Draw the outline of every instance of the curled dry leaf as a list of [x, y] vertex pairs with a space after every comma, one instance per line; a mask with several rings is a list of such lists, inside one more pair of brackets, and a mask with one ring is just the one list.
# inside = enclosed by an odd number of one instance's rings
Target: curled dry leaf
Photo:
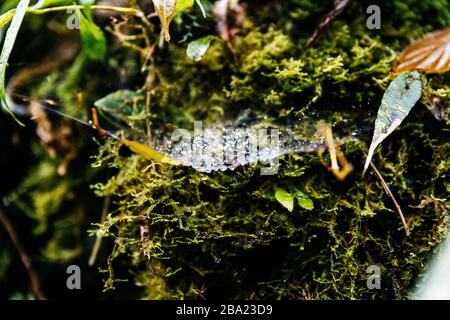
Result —
[[170, 35], [169, 30], [170, 24], [173, 18], [177, 4], [177, 0], [153, 0], [154, 8], [155, 6], [155, 11], [159, 18], [161, 22], [164, 34], [164, 37], [166, 41], [170, 41]]
[[397, 63], [394, 69], [394, 73], [401, 73], [406, 71], [419, 70], [428, 73], [441, 73], [450, 70], [450, 28], [441, 30], [432, 33], [406, 47], [400, 55]]
[[217, 20], [217, 30], [220, 36], [224, 41], [227, 46], [233, 55], [233, 58], [236, 62], [236, 54], [233, 45], [234, 39], [236, 35], [239, 31], [241, 27], [244, 22], [245, 16], [245, 11], [244, 7], [239, 4], [237, 0], [220, 0], [216, 2], [215, 1], [213, 13]]
[[410, 111], [420, 98], [422, 94], [424, 83], [423, 75], [417, 71], [413, 71], [403, 73], [393, 80], [384, 94], [377, 116], [374, 133], [364, 168], [364, 173], [370, 164], [371, 159], [377, 146], [399, 126], [409, 113]]

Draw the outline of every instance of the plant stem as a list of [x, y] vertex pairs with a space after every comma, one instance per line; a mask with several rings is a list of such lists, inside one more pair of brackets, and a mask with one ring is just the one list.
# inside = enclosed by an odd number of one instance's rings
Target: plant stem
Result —
[[31, 259], [29, 255], [23, 246], [14, 227], [12, 223], [5, 213], [0, 209], [0, 223], [4, 226], [18, 252], [27, 272], [31, 282], [31, 287], [37, 299], [42, 300], [46, 300], [45, 296], [41, 289], [40, 280], [38, 276], [33, 267]]
[[[101, 246], [102, 240], [102, 236], [99, 234], [96, 235], [96, 240], [93, 247], [88, 263], [89, 267], [94, 265], [99, 251]], [[107, 196], [104, 198], [104, 202], [100, 222], [103, 224], [105, 222], [107, 215], [108, 214], [111, 201], [111, 196]]]
[[[65, 11], [72, 9], [74, 10], [77, 9], [82, 9], [85, 7], [81, 5], [65, 5], [67, 6], [62, 6], [54, 7], [39, 9], [30, 9], [32, 8], [27, 9], [27, 13], [36, 14], [44, 14], [52, 12]], [[91, 7], [92, 10], [99, 10], [112, 11], [122, 13], [131, 14], [139, 16], [143, 15], [143, 14], [140, 10], [133, 8], [128, 8], [111, 6], [93, 5]]]
[[385, 191], [392, 200], [398, 212], [404, 227], [407, 237], [409, 234], [409, 228], [402, 211], [401, 208], [393, 194], [388, 186], [379, 170], [378, 170], [371, 160], [370, 164], [373, 169], [380, 180]]
[[338, 0], [335, 4], [333, 9], [329, 12], [327, 14], [319, 25], [315, 30], [311, 37], [308, 40], [306, 46], [308, 48], [312, 46], [323, 32], [327, 29], [336, 18], [337, 16], [341, 14], [351, 1], [352, 0]]

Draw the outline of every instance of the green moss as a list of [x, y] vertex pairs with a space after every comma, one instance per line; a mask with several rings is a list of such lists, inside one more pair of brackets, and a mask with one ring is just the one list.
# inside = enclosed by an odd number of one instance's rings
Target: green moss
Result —
[[[190, 129], [194, 120], [203, 120], [208, 124], [236, 118], [242, 112], [282, 125], [291, 122], [307, 125], [321, 120], [334, 124], [346, 157], [356, 169], [344, 182], [338, 181], [320, 162], [316, 153], [292, 154], [281, 157], [279, 173], [274, 176], [260, 176], [260, 164], [249, 165], [230, 171], [205, 174], [186, 167], [173, 167], [152, 163], [127, 152], [120, 142], [109, 140], [101, 144], [93, 167], [109, 168], [110, 176], [91, 186], [98, 197], [112, 197], [113, 203], [105, 222], [99, 225], [97, 232], [115, 243], [108, 260], [102, 264], [106, 290], [120, 289], [122, 281], [131, 279], [140, 296], [153, 299], [215, 298], [358, 299], [391, 299], [407, 297], [417, 276], [435, 247], [448, 233], [450, 146], [448, 139], [449, 121], [438, 122], [422, 104], [416, 105], [407, 120], [377, 150], [374, 161], [400, 204], [410, 226], [411, 234], [406, 238], [399, 216], [375, 173], [369, 172], [362, 178], [361, 171], [375, 116], [384, 91], [392, 79], [391, 67], [399, 51], [412, 39], [449, 23], [450, 10], [445, 1], [393, 1], [382, 5], [383, 29], [378, 32], [365, 30], [365, 5], [352, 4], [320, 38], [312, 48], [305, 49], [304, 45], [316, 25], [331, 6], [333, 1], [317, 2], [302, 0], [242, 2], [250, 6], [233, 45], [234, 56], [223, 42], [215, 40], [201, 62], [195, 63], [185, 56], [186, 45], [174, 42], [158, 49], [150, 70], [157, 75], [152, 86], [151, 112], [154, 129], [165, 128], [166, 123]], [[42, 159], [33, 181], [30, 176], [23, 184], [31, 192], [32, 216], [45, 228], [51, 216], [68, 200], [74, 182], [47, 186], [42, 182], [48, 161]], [[429, 76], [424, 97], [449, 96], [449, 74]], [[80, 57], [68, 73], [65, 84], [58, 87], [58, 96], [68, 103], [80, 80], [70, 77], [83, 69]], [[300, 192], [308, 201], [302, 205], [295, 204], [291, 212], [278, 202], [274, 194], [277, 188]], [[75, 249], [56, 253], [57, 245], [65, 235], [54, 233], [55, 242], [48, 242], [46, 256], [52, 260], [71, 259], [79, 253], [77, 240]], [[378, 264], [382, 271], [382, 290], [371, 291], [366, 288], [367, 266]], [[178, 23], [172, 39], [206, 31]], [[101, 79], [98, 75], [82, 86], [91, 92], [88, 101], [101, 94], [94, 87]], [[122, 63], [122, 59], [135, 66], [137, 57], [126, 56], [110, 60], [109, 65], [115, 67]], [[141, 228], [148, 229], [148, 236], [142, 236]], [[352, 129], [362, 134], [351, 137]], [[421, 207], [421, 200], [432, 199]]]
[[[102, 147], [96, 163], [105, 162], [119, 171], [108, 183], [95, 185], [96, 194], [116, 197], [117, 208], [101, 227], [102, 232], [112, 237], [138, 268], [137, 284], [144, 287], [148, 298], [184, 298], [188, 297], [325, 299], [398, 298], [406, 297], [419, 271], [424, 267], [428, 254], [447, 232], [448, 200], [418, 208], [421, 201], [427, 197], [446, 199], [449, 187], [448, 142], [445, 138], [446, 125], [437, 126], [424, 106], [416, 106], [408, 121], [384, 143], [377, 153], [375, 161], [400, 203], [412, 230], [406, 240], [398, 215], [375, 174], [370, 172], [364, 179], [359, 174], [367, 145], [354, 139], [343, 146], [344, 152], [357, 169], [344, 183], [337, 182], [321, 165], [315, 154], [289, 155], [282, 158], [278, 176], [259, 176], [259, 164], [221, 173], [201, 174], [190, 169], [151, 165], [135, 155], [124, 159], [117, 150], [119, 144], [109, 143]], [[327, 119], [339, 124], [357, 121], [361, 128], [372, 122], [384, 90], [392, 79], [390, 70], [400, 46], [393, 41], [394, 34], [384, 29], [380, 34], [369, 34], [362, 28], [353, 29], [338, 20], [313, 48], [305, 50], [299, 44], [306, 41], [288, 29], [269, 26], [251, 27], [236, 38], [235, 48], [238, 65], [233, 65], [220, 54], [218, 43], [199, 64], [185, 63], [172, 67], [165, 65], [157, 70], [167, 77], [170, 88], [164, 88], [167, 99], [161, 105], [182, 108], [193, 118], [218, 119], [213, 106], [217, 106], [225, 115], [248, 107], [255, 114], [267, 114], [279, 119], [290, 113], [296, 114], [298, 121], [306, 119]], [[310, 211], [296, 205], [291, 213], [275, 200], [275, 187], [296, 188], [312, 199], [314, 209]], [[432, 11], [440, 6], [432, 1], [408, 6], [408, 14], [401, 17], [402, 27], [409, 28], [423, 22], [418, 17], [422, 10]], [[383, 289], [371, 292], [365, 285], [367, 266], [377, 263], [382, 269]], [[447, 81], [440, 76], [432, 76], [427, 90], [444, 96], [448, 90]], [[309, 12], [299, 8], [289, 14], [293, 21], [305, 19]], [[139, 239], [139, 227], [148, 226], [151, 235], [148, 240]], [[398, 1], [394, 1], [389, 16], [406, 8]], [[444, 10], [433, 22], [437, 28], [450, 11]], [[216, 70], [221, 70], [221, 77], [212, 88], [207, 79], [214, 79]], [[305, 1], [291, 1], [310, 8], [312, 4]], [[357, 14], [351, 18], [359, 22], [364, 17]], [[427, 24], [416, 33], [430, 31]], [[405, 45], [403, 32], [397, 39]], [[184, 102], [180, 105], [176, 97], [182, 95]], [[229, 100], [221, 98], [222, 89]], [[361, 120], [362, 113], [370, 122]], [[177, 54], [176, 61], [185, 61]], [[353, 8], [348, 15], [359, 12]], [[288, 25], [290, 17], [283, 20]]]

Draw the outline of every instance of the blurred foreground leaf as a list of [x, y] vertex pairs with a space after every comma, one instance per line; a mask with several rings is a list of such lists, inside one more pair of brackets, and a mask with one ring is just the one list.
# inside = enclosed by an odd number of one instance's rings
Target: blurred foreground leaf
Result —
[[13, 18], [16, 12], [16, 9], [12, 9], [4, 13], [0, 16], [0, 29], [4, 28]]
[[18, 32], [20, 28], [27, 10], [30, 0], [21, 0], [15, 11], [15, 14], [13, 18], [10, 26], [7, 31], [3, 46], [0, 57], [0, 98], [3, 104], [8, 111], [19, 124], [23, 125], [15, 116], [7, 102], [6, 95], [6, 86], [5, 82], [6, 78], [6, 70], [9, 58], [13, 49], [17, 36]]
[[86, 10], [88, 15], [84, 15], [81, 10], [77, 9], [77, 13], [80, 19], [80, 33], [82, 42], [83, 50], [87, 57], [92, 60], [100, 61], [104, 60], [105, 56], [107, 52], [107, 44], [106, 39], [101, 29], [94, 23], [91, 12], [89, 7], [87, 5]]

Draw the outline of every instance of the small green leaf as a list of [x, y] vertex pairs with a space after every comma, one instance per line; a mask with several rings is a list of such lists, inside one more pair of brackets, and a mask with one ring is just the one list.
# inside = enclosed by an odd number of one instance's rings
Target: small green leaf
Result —
[[176, 16], [180, 14], [187, 9], [193, 7], [195, 1], [195, 2], [199, 7], [202, 12], [202, 14], [206, 19], [206, 12], [200, 0], [178, 0], [177, 1], [174, 16]]
[[314, 204], [310, 197], [304, 193], [296, 189], [294, 195], [297, 200], [298, 204], [303, 208], [307, 210], [313, 210], [314, 208]]
[[425, 80], [422, 74], [416, 70], [411, 72], [405, 72], [396, 77], [389, 86], [384, 95], [380, 106], [375, 124], [375, 128], [374, 133], [364, 168], [364, 173], [370, 164], [374, 152], [378, 145], [387, 137], [399, 126], [409, 113], [421, 96]]
[[5, 82], [6, 78], [6, 70], [9, 58], [13, 49], [15, 42], [18, 33], [29, 5], [30, 0], [21, 0], [16, 9], [15, 14], [9, 27], [6, 34], [3, 47], [1, 52], [0, 59], [0, 98], [3, 104], [8, 111], [12, 116], [19, 124], [23, 125], [15, 116], [13, 112], [7, 102], [6, 93], [6, 86]]
[[180, 14], [187, 9], [192, 7], [194, 4], [194, 0], [177, 0], [175, 11], [174, 15], [176, 15]]
[[93, 106], [97, 107], [102, 114], [113, 123], [118, 124], [122, 122], [126, 122], [127, 118], [133, 115], [133, 113], [138, 113], [142, 110], [134, 110], [139, 109], [142, 105], [137, 102], [143, 101], [144, 98], [142, 94], [138, 92], [129, 90], [118, 90], [118, 91], [111, 93], [100, 99], [95, 102]]
[[16, 12], [16, 9], [12, 9], [4, 13], [0, 16], [0, 29], [3, 29], [13, 18]]
[[277, 188], [275, 192], [275, 197], [277, 201], [285, 207], [288, 211], [292, 212], [294, 205], [294, 199], [293, 195], [289, 193], [285, 190], [281, 188]]
[[102, 31], [93, 21], [91, 13], [88, 6], [86, 7], [87, 15], [86, 17], [79, 9], [76, 9], [80, 20], [80, 33], [82, 42], [83, 50], [87, 57], [92, 60], [101, 61], [105, 58], [107, 50], [107, 44], [106, 39]]
[[206, 36], [195, 40], [189, 43], [186, 52], [188, 56], [196, 62], [200, 61], [210, 46], [211, 41], [214, 39], [214, 36], [209, 35], [211, 36]]
[[93, 104], [97, 107], [107, 112], [120, 113], [128, 116], [132, 114], [132, 108], [134, 99], [142, 97], [142, 94], [138, 92], [124, 89], [125, 90], [120, 90], [113, 92], [98, 100]]

